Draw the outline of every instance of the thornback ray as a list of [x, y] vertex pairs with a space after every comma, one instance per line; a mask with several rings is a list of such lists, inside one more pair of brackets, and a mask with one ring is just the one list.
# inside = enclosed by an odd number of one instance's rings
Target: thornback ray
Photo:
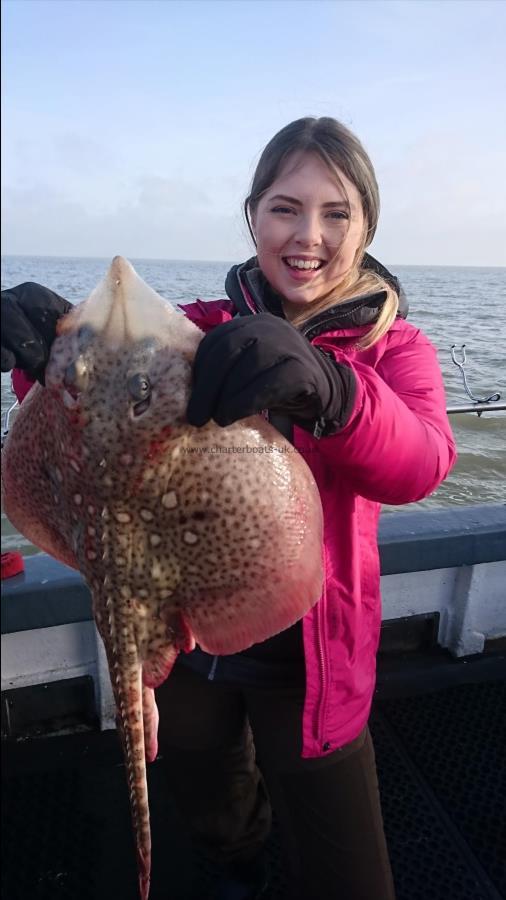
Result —
[[234, 654], [283, 630], [302, 618], [319, 599], [322, 587], [322, 510], [316, 482], [302, 456], [261, 416], [251, 416], [223, 429], [212, 422], [197, 430], [186, 422], [194, 356], [204, 333], [147, 285], [124, 258], [116, 257], [99, 287], [61, 320], [46, 371], [46, 388], [35, 384], [24, 401], [4, 447], [2, 471], [5, 512], [15, 527], [38, 547], [81, 572], [91, 589], [94, 618], [106, 650], [126, 768], [139, 870], [140, 897], [148, 899], [151, 855], [146, 763], [156, 758], [158, 717], [153, 690], [167, 678], [180, 651], [191, 652], [196, 645], [213, 654]]

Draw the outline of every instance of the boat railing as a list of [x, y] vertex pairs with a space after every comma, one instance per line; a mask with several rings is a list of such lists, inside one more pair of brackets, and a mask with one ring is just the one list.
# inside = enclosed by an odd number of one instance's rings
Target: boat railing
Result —
[[506, 408], [506, 402], [500, 403], [501, 395], [498, 391], [487, 396], [481, 397], [475, 395], [470, 388], [465, 368], [466, 362], [466, 345], [462, 344], [460, 348], [460, 359], [457, 358], [457, 349], [455, 343], [450, 347], [452, 362], [459, 368], [462, 378], [465, 392], [471, 401], [471, 404], [463, 404], [447, 407], [447, 414], [466, 413], [475, 413], [480, 417], [483, 412], [498, 411], [504, 411]]
[[484, 412], [491, 412], [506, 411], [506, 402], [493, 402], [485, 401], [483, 402], [474, 402], [470, 404], [464, 404], [452, 406], [448, 406], [446, 411], [448, 415], [466, 413], [475, 413], [479, 416]]
[[[449, 660], [476, 658], [499, 639], [506, 636], [506, 610], [504, 586], [506, 582], [506, 504], [486, 504], [435, 510], [422, 508], [382, 514], [380, 521], [379, 537], [382, 602], [382, 645], [393, 639], [400, 648], [406, 639], [430, 634], [435, 649], [448, 655]], [[115, 728], [115, 711], [105, 653], [93, 620], [90, 593], [84, 580], [78, 572], [41, 553], [25, 558], [25, 572], [3, 581], [1, 610], [3, 703], [10, 716], [5, 730], [16, 733], [16, 710], [24, 706], [16, 698], [28, 688], [37, 688], [37, 710], [42, 686], [49, 698], [49, 686], [67, 691], [84, 680], [92, 691], [95, 713], [102, 729]]]

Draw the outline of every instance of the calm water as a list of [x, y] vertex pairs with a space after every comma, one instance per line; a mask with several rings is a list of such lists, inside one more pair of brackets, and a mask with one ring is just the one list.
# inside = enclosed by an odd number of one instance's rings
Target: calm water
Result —
[[[466, 344], [468, 378], [471, 389], [480, 397], [499, 391], [506, 398], [506, 269], [396, 266], [390, 268], [401, 279], [410, 301], [410, 321], [424, 331], [437, 347], [447, 391], [448, 406], [466, 402], [460, 374], [451, 361], [450, 346]], [[506, 501], [506, 413], [496, 412], [481, 416], [466, 414], [451, 417], [459, 452], [459, 461], [447, 481], [432, 496], [416, 505], [424, 507], [447, 507], [453, 505]], [[31, 280], [44, 284], [75, 303], [84, 299], [105, 273], [110, 260], [73, 258], [3, 257], [2, 262], [1, 289]], [[185, 302], [199, 297], [209, 299], [223, 296], [224, 279], [231, 263], [155, 260], [132, 260], [139, 274], [160, 294], [173, 302]], [[4, 550], [22, 548], [25, 553], [36, 552], [29, 543], [15, 532], [2, 511], [2, 545]], [[9, 376], [2, 376], [2, 416], [12, 401]]]

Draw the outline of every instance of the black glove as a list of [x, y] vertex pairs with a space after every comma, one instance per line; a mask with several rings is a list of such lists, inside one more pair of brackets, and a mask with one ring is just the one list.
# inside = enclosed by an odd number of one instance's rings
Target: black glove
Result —
[[221, 427], [265, 409], [290, 416], [294, 422], [317, 436], [335, 433], [346, 423], [353, 404], [355, 381], [351, 368], [336, 363], [333, 358], [316, 348], [287, 321], [267, 313], [236, 318], [218, 326], [205, 336], [199, 346], [193, 366], [194, 384], [187, 411], [189, 424], [200, 427], [212, 418]]
[[58, 319], [72, 308], [72, 304], [44, 286], [29, 281], [11, 289], [2, 291], [1, 302], [1, 371], [4, 372], [16, 367], [21, 369], [44, 384], [44, 372], [48, 360], [51, 345], [56, 335], [56, 327]]

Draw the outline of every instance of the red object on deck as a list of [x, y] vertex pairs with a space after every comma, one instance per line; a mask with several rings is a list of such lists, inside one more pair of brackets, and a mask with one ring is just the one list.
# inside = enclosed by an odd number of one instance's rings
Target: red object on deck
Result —
[[16, 551], [1, 553], [1, 580], [20, 574], [24, 571], [24, 563], [22, 555]]
[[29, 376], [22, 370], [14, 368], [11, 375], [12, 387], [20, 405], [32, 387], [35, 382], [35, 380]]

